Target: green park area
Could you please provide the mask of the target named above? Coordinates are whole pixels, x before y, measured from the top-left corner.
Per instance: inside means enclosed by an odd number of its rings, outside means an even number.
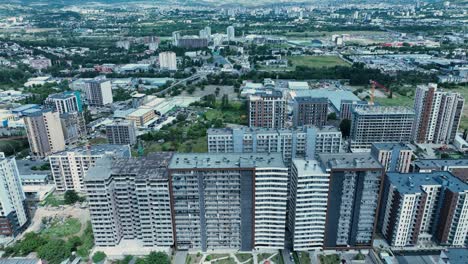
[[[287,59],[289,60],[293,67],[302,66],[313,68],[331,67],[338,66],[350,66],[350,65],[339,57],[337,56],[288,56]]]
[[[19,240],[14,244],[5,248],[3,257],[23,257],[35,251],[39,257],[51,264],[58,264],[70,256],[74,252],[85,260],[89,259],[90,251],[94,244],[94,239],[90,221],[84,228],[79,220],[74,218],[68,218],[64,219],[54,218],[51,219],[43,218],[42,223],[42,229],[39,233],[32,232],[26,233],[23,238]]]

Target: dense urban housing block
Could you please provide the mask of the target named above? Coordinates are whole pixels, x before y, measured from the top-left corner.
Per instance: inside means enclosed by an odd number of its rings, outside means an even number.
[[[260,91],[253,95],[250,95],[248,99],[249,110],[249,126],[252,127],[275,128],[284,128],[286,124],[287,118],[287,100],[283,96],[282,92],[277,90],[267,90],[263,91]]]

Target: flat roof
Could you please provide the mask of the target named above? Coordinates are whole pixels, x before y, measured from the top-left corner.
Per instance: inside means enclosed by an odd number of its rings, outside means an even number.
[[[298,174],[305,175],[310,175],[327,174],[325,170],[320,162],[316,160],[295,159],[293,159],[292,162],[295,166],[298,172]]]
[[[26,105],[22,105],[18,107],[11,109],[12,112],[20,112],[24,111],[28,109],[34,108],[38,108],[40,106],[37,104],[24,104]]]
[[[411,150],[411,148],[406,144],[401,142],[399,143],[373,143],[372,146],[377,149],[380,150],[392,150],[396,149],[401,150]]]
[[[0,260],[0,264],[36,264],[41,260],[34,258],[1,258]]]
[[[464,264],[468,263],[468,249],[466,248],[450,248],[449,249],[442,251],[444,252],[442,253],[446,255],[448,259],[450,264]]]
[[[102,155],[107,153],[118,154],[122,156],[126,155],[125,154],[130,152],[130,149],[128,145],[106,144],[100,144],[98,145],[91,145],[90,147],[90,151],[91,155]],[[78,147],[60,152],[50,155],[50,157],[61,156],[66,156],[68,152],[69,153],[72,152],[79,155],[86,155],[88,152],[88,148],[85,146],[80,146],[82,147]]]
[[[341,101],[344,100],[360,101],[362,100],[350,91],[344,90],[331,90],[323,88],[322,89],[302,90],[296,90],[291,92],[291,97],[309,97],[307,96],[318,98],[328,98],[330,102],[336,110],[341,111]]]
[[[449,189],[455,192],[461,192],[468,191],[468,184],[463,182],[448,171],[435,171],[428,173],[402,173],[392,172],[387,173],[387,176],[392,185],[394,185],[400,193],[405,194],[421,193],[421,186],[428,185],[445,185]]]
[[[200,168],[204,169],[219,168],[217,169],[226,168],[254,168],[258,167],[273,168],[287,168],[284,164],[282,155],[279,153],[175,153],[169,165],[169,169],[193,169]]]
[[[383,166],[369,153],[341,153],[337,154],[319,154],[319,159],[327,169],[357,169],[361,168],[368,169],[383,169]]]
[[[206,131],[208,135],[227,135],[232,134],[234,130],[241,130],[245,133],[267,134],[276,133],[282,134],[285,133],[306,133],[308,128],[312,128],[316,129],[318,133],[336,132],[340,132],[337,127],[331,126],[325,126],[321,127],[311,126],[305,126],[292,129],[265,128],[257,127],[240,126],[235,128],[210,128]]]
[[[358,114],[361,115],[372,115],[381,114],[390,115],[409,114],[413,115],[415,114],[414,110],[408,107],[396,106],[381,106],[373,105],[375,106],[363,105],[365,106],[354,107],[353,112]]]
[[[108,178],[112,175],[132,175],[136,177],[136,179],[149,179],[154,178],[156,179],[167,178],[167,168],[170,160],[173,154],[170,152],[159,152],[157,153],[152,153],[146,157],[132,158],[118,158],[106,157],[97,161],[94,167],[90,168],[87,173],[84,180],[87,181],[100,180],[104,180]]]
[[[65,92],[53,94],[49,95],[48,98],[55,99],[65,99],[69,98],[74,97],[78,94],[75,94],[80,92],[78,91],[65,91]]]
[[[133,116],[140,117],[146,114],[151,111],[155,111],[153,109],[149,108],[138,108],[138,109],[134,111],[127,115],[128,116]]]
[[[439,168],[448,166],[449,167],[468,167],[468,159],[420,159],[422,160],[417,160],[415,161],[415,165],[420,168]]]

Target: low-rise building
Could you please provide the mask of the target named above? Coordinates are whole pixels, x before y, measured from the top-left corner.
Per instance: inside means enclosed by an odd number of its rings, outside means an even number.
[[[146,125],[147,123],[156,118],[156,114],[154,110],[151,108],[138,108],[138,109],[131,113],[127,115],[126,119],[130,121],[133,121],[137,127],[142,127]]]

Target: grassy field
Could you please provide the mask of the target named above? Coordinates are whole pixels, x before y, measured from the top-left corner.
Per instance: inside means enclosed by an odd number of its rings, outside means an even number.
[[[303,66],[315,68],[327,67],[342,66],[349,66],[349,64],[337,56],[290,56],[286,59],[290,60],[293,66]]]
[[[66,220],[63,223],[58,221],[53,222],[51,226],[48,228],[42,231],[42,234],[52,238],[61,238],[77,234],[80,232],[81,228],[81,224],[79,220],[74,218],[70,218]]]
[[[188,140],[181,144],[174,144],[174,142],[164,142],[166,143],[151,142],[145,143],[144,148],[144,155],[147,155],[148,153],[166,151],[174,151],[186,153],[192,152],[199,153],[207,152],[208,149],[207,144],[207,136],[201,137],[196,140]]]
[[[375,98],[375,102],[381,105],[388,106],[403,106],[412,107],[414,104],[414,97],[404,96],[397,94],[399,95],[394,95],[393,98],[379,97],[377,97]]]
[[[252,258],[252,254],[246,253],[237,253],[239,254],[235,254],[235,256],[239,262],[243,263]]]
[[[63,196],[53,193],[49,195],[45,198],[45,200],[40,204],[43,206],[48,206],[57,207],[65,204]]]
[[[340,258],[337,254],[334,254],[330,255],[320,255],[320,263],[323,264],[339,264],[341,263]]]

